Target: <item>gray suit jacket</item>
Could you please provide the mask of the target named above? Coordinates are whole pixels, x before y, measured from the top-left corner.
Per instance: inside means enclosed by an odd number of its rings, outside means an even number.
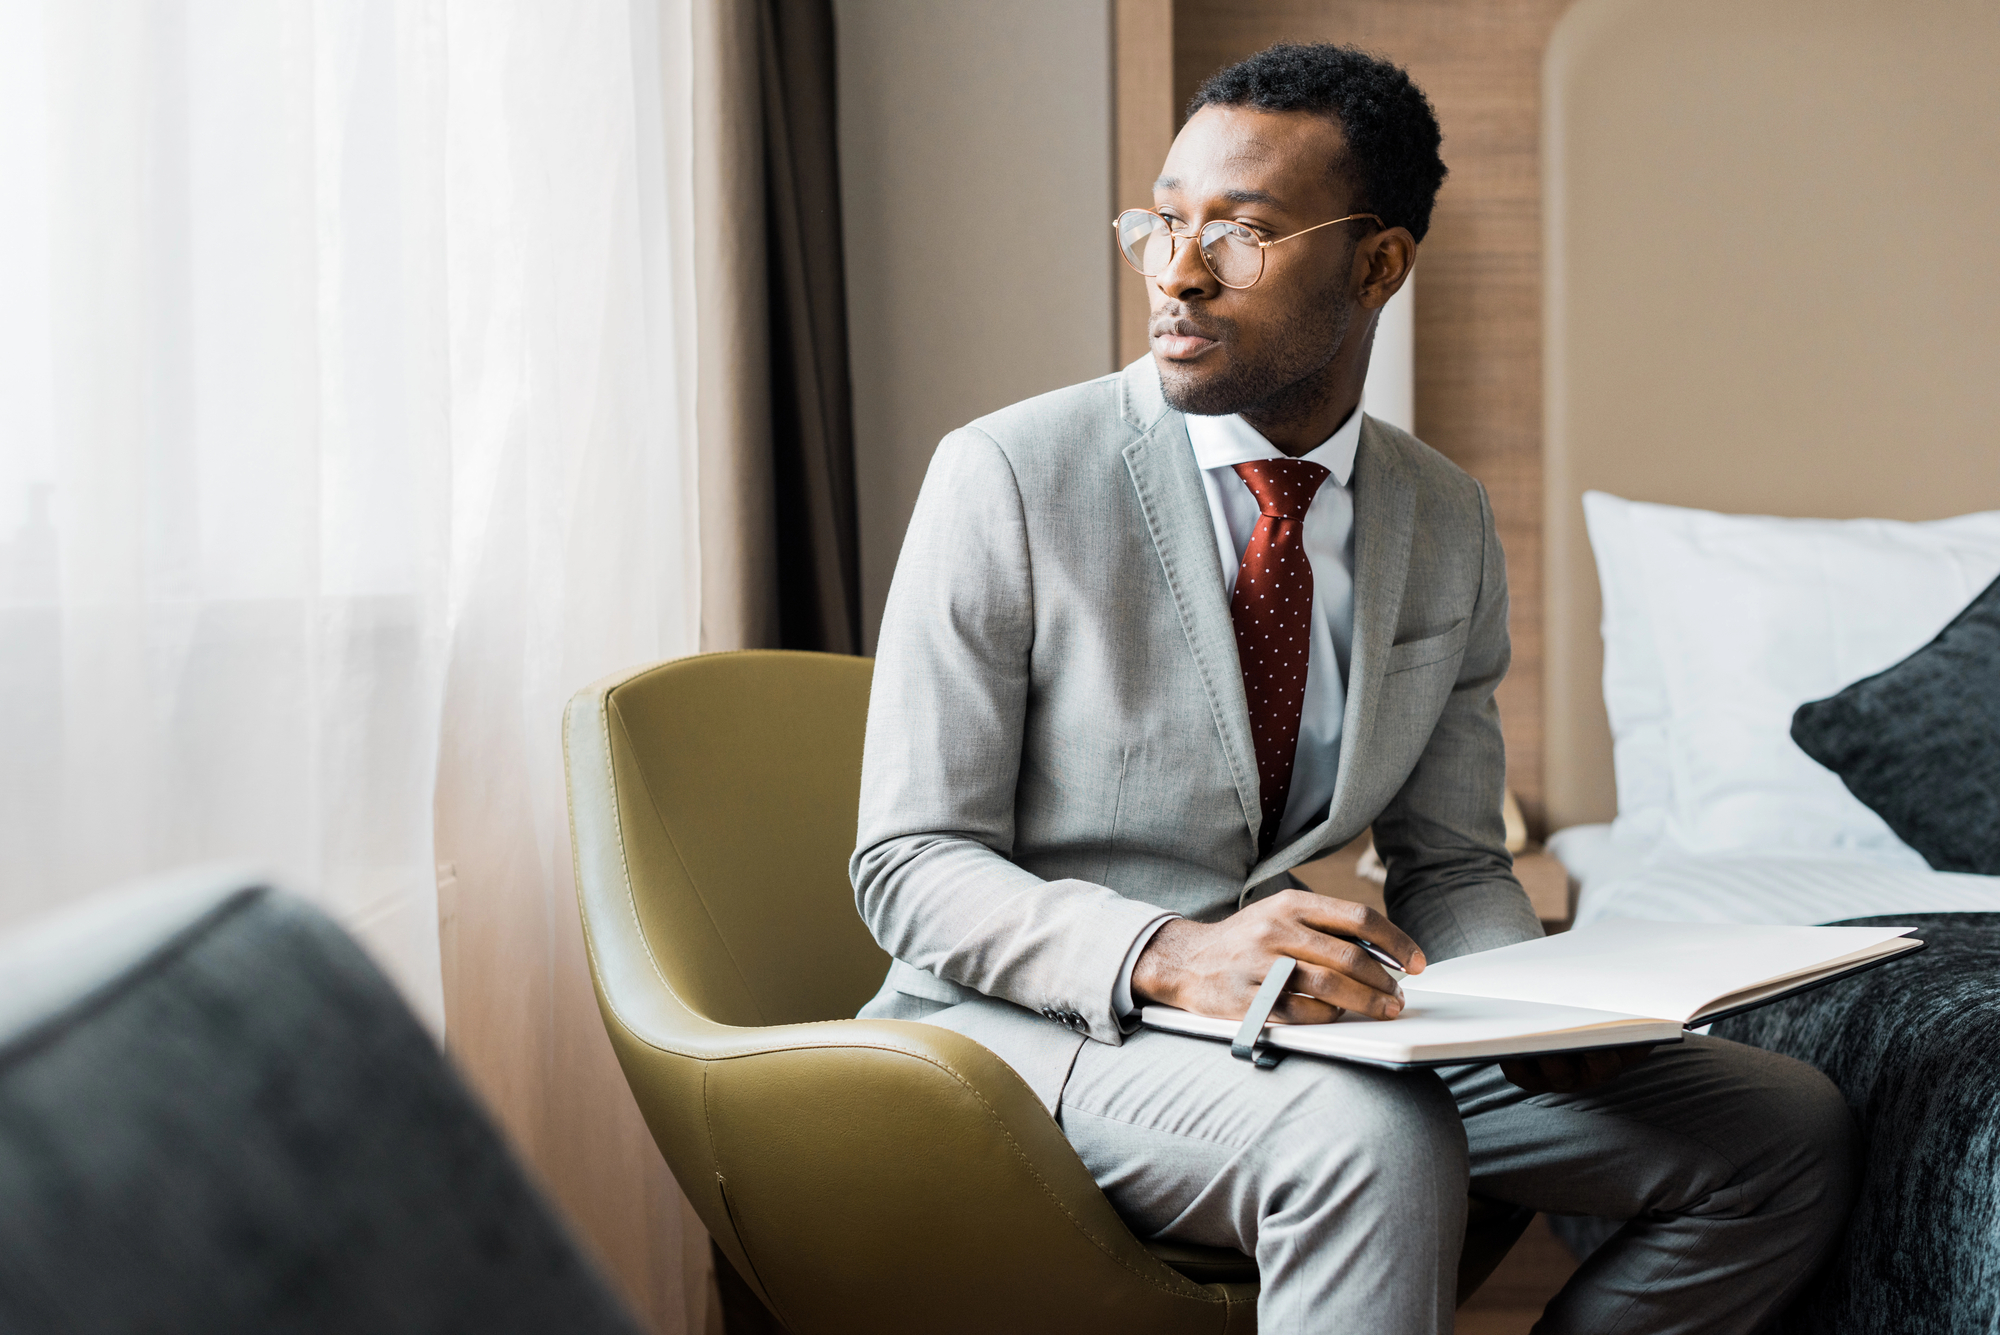
[[[1182,415],[1166,407],[1150,356],[1113,375],[1013,405],[947,436],[932,460],[899,558],[880,633],[866,738],[857,847],[849,867],[861,915],[895,963],[864,1016],[921,1019],[965,1032],[1007,1060],[1052,1110],[1082,1041],[1121,1042],[1112,991],[1130,946],[1165,911],[1211,922],[1292,883],[1288,869],[1345,845],[1370,824],[1389,871],[1389,914],[1435,960],[1539,936],[1540,927],[1510,868],[1501,815],[1505,757],[1493,694],[1509,663],[1505,569],[1483,487],[1412,436],[1365,418],[1355,468],[1355,630],[1336,788],[1326,818],[1260,860],[1258,771],[1212,520]]]

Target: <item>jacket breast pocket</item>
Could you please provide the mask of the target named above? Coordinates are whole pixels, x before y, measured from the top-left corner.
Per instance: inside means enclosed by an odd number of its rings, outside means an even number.
[[[1392,675],[1461,656],[1469,635],[1470,619],[1468,615],[1443,632],[1420,639],[1397,643],[1392,646],[1385,669],[1385,675]]]

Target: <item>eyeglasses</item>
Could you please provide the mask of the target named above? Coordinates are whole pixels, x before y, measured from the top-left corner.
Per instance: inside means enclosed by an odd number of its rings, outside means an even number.
[[[1204,263],[1219,283],[1234,290],[1248,289],[1260,280],[1264,271],[1265,250],[1321,228],[1359,219],[1369,219],[1379,227],[1386,226],[1380,217],[1371,213],[1350,214],[1271,241],[1263,241],[1244,225],[1226,220],[1209,221],[1195,233],[1175,232],[1166,218],[1151,210],[1133,209],[1120,213],[1112,223],[1119,251],[1128,265],[1143,276],[1156,277],[1171,267],[1180,240],[1196,240]]]

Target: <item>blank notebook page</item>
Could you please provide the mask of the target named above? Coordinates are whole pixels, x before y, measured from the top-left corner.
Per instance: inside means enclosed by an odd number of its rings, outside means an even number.
[[[1839,959],[1868,957],[1913,929],[1902,927],[1811,927],[1670,923],[1612,920],[1548,937],[1442,962],[1404,980],[1404,990],[1514,999],[1686,1021],[1720,998],[1789,977],[1817,973]]]

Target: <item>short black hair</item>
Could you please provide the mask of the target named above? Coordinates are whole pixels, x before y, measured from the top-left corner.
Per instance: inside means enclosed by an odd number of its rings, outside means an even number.
[[[1436,195],[1448,172],[1439,154],[1442,133],[1430,102],[1401,67],[1351,46],[1327,44],[1278,44],[1215,73],[1202,83],[1186,109],[1189,117],[1208,104],[1273,112],[1303,111],[1332,117],[1340,124],[1347,150],[1335,165],[1354,189],[1353,210],[1378,214],[1388,226],[1404,226],[1419,243],[1426,234]]]

